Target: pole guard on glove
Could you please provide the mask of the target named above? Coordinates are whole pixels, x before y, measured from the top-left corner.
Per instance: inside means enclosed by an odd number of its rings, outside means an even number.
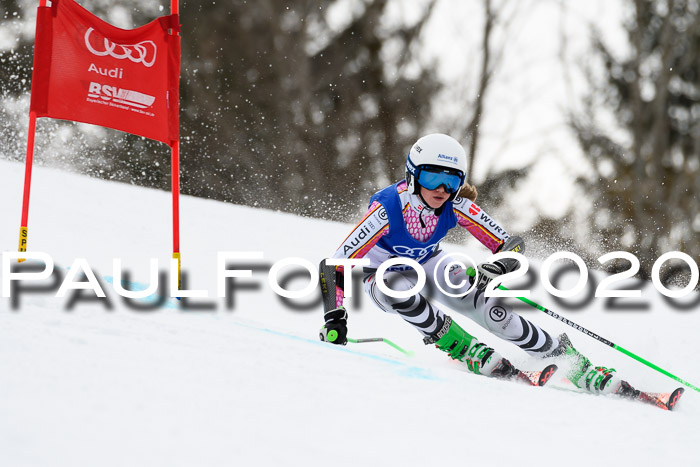
[[[329,342],[338,345],[346,345],[348,341],[347,338],[347,313],[344,307],[342,306],[328,311],[324,314],[325,324],[321,329],[319,333],[319,337],[321,341]]]

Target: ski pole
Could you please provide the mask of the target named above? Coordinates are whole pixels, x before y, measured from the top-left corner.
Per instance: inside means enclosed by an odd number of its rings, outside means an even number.
[[[700,392],[700,388],[676,376],[643,358],[605,338],[544,307],[524,297],[515,297],[527,304],[566,324],[596,340],[601,342],[651,368],[689,387]],[[466,272],[467,276],[475,277],[476,272],[473,268],[469,267]],[[509,290],[505,287],[499,284],[498,288],[502,290]]]
[[[353,343],[383,342],[389,345],[405,355],[410,356],[414,355],[412,351],[408,351],[402,348],[388,339],[379,337],[377,338],[369,338],[353,339],[348,337],[346,341]],[[327,338],[329,342],[334,342],[338,338],[338,334],[336,330],[330,330],[328,334]]]
[[[413,356],[414,353],[411,351],[407,351],[391,341],[385,338],[377,337],[379,338],[365,338],[357,339],[347,338],[348,342],[355,343],[381,342],[383,342],[389,345],[400,352],[407,356]]]

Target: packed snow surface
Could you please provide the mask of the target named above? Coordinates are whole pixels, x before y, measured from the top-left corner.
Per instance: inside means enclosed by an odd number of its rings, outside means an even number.
[[[133,288],[144,288],[150,283],[149,260],[156,257],[161,271],[161,292],[168,294],[168,268],[171,250],[170,194],[35,167],[29,221],[28,250],[50,254],[56,266],[49,280],[21,283],[11,298],[0,298],[0,465],[11,466],[412,465],[700,465],[700,394],[688,388],[676,411],[668,412],[643,404],[582,393],[558,376],[544,389],[472,375],[434,348],[424,345],[415,330],[398,317],[377,311],[355,282],[355,296],[348,300],[350,337],[386,337],[416,354],[409,358],[382,343],[335,346],[317,341],[322,315],[318,294],[285,303],[267,281],[269,266],[285,258],[303,258],[314,264],[333,253],[352,225],[333,223],[184,196],[181,200],[182,263],[186,289],[208,291],[208,298],[150,300],[121,298],[114,288],[113,259],[120,258]],[[619,300],[613,310],[605,299],[575,297],[568,303],[586,302],[577,308],[556,301],[536,282],[531,298],[696,385],[700,382],[700,305],[673,307],[648,284],[642,291],[642,299]],[[564,331],[595,364],[612,366],[637,388],[669,392],[681,384],[523,304],[517,310],[555,335]],[[18,239],[24,165],[0,160],[0,243],[4,252],[15,251]],[[252,277],[229,280],[226,298],[217,298],[217,252],[263,252],[263,259],[231,262],[229,269],[252,269]],[[55,295],[73,262],[82,258],[96,276],[107,298],[96,298],[92,290],[69,290],[63,299]],[[525,370],[543,366],[512,345],[491,336],[454,311],[451,316]],[[283,277],[302,268],[282,268],[279,281],[290,290],[302,290],[310,280],[307,272]],[[489,256],[483,248],[450,245],[480,261]],[[86,286],[88,277],[75,277]]]

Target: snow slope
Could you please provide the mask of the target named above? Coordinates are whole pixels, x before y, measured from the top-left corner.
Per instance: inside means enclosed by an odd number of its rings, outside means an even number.
[[[151,309],[147,300],[124,301],[112,288],[112,258],[120,258],[134,283],[148,284],[148,258],[157,258],[164,271],[170,256],[170,194],[35,167],[29,225],[29,250],[49,253],[57,264],[53,280],[59,280],[76,258],[86,258],[108,296],[97,300],[89,290],[56,299],[57,283],[43,289],[15,293],[18,304],[7,298],[0,299],[0,465],[17,466],[394,465],[549,465],[700,465],[700,394],[689,389],[674,413],[626,401],[578,393],[557,377],[547,388],[533,388],[472,375],[434,349],[424,346],[416,332],[397,317],[378,312],[359,289],[349,315],[351,337],[385,336],[416,353],[411,359],[382,344],[357,344],[339,348],[316,340],[321,320],[320,305],[291,307],[284,304],[267,283],[267,268],[275,261],[290,257],[306,258],[314,264],[333,251],[351,226],[187,197],[182,197],[182,259],[189,289],[208,289],[211,298],[180,302],[171,298]],[[645,311],[609,311],[598,298],[578,311],[566,311],[539,287],[533,287],[532,298],[697,385],[700,381],[699,306],[683,311],[669,307],[653,289],[644,288]],[[555,334],[566,330],[579,348],[597,364],[613,366],[638,388],[668,392],[679,384],[536,311],[522,307],[522,312]],[[0,243],[3,251],[15,251],[19,226],[23,165],[0,160]],[[216,253],[220,251],[262,251],[265,255],[250,279],[237,279],[228,300],[216,297]],[[516,347],[489,336],[457,313],[451,315],[523,368],[539,367]],[[309,280],[303,274],[287,284],[290,289],[301,289]],[[483,250],[465,250],[478,261],[488,256]],[[312,297],[294,303],[310,304]]]

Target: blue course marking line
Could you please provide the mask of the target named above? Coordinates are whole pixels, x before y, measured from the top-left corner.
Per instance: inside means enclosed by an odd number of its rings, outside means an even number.
[[[144,290],[148,288],[148,285],[141,283],[128,281],[130,282],[125,282],[126,288],[131,291]],[[153,294],[143,298],[131,299],[136,300],[148,304],[157,303],[162,297],[157,294]],[[166,297],[166,302],[159,308],[174,309],[178,309],[178,306],[173,303],[171,299],[173,297]],[[102,276],[103,280],[110,285],[114,285],[114,280],[113,276]]]
[[[442,379],[432,374],[429,369],[407,364],[402,361],[367,353],[351,350],[344,346],[334,345],[275,330],[256,326],[239,322],[232,323],[242,327],[271,334],[277,336],[312,344],[317,346],[321,346],[326,349],[343,352],[367,358],[384,363],[399,367],[400,371],[397,371],[403,376],[413,378],[437,381]]]
[[[343,346],[332,345],[318,341],[279,331],[234,321],[233,324],[243,327],[263,332],[290,339],[321,346],[326,349],[348,353],[377,361],[399,367],[398,373],[406,377],[436,381],[441,379],[430,372],[430,370],[389,358],[357,351],[349,349]],[[145,290],[149,285],[136,282],[126,282],[126,286],[131,290]],[[147,297],[135,299],[145,303],[153,303],[158,301],[161,297],[155,293]],[[168,299],[161,308],[180,309],[172,300]],[[103,280],[112,286],[114,282],[113,276],[103,276]]]
[[[148,285],[142,283],[129,281],[127,282],[123,281],[128,289],[132,291],[144,290],[148,288]],[[155,294],[143,298],[133,299],[148,304],[154,303],[160,300],[162,296]],[[166,301],[160,308],[174,309],[178,309],[179,307],[169,299],[174,297],[166,297]],[[115,284],[113,276],[100,276],[104,281],[111,285]],[[70,267],[61,267],[61,269],[68,271]]]

